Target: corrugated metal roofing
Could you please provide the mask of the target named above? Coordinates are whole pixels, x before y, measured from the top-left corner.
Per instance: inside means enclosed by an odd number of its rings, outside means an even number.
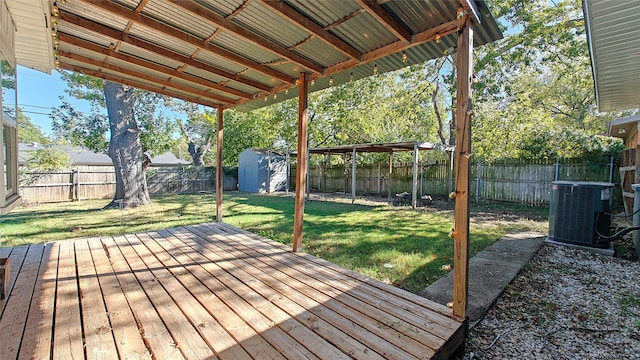
[[[379,23],[374,17],[366,13],[363,13],[334,28],[333,32],[341,38],[346,40],[350,44],[362,53],[366,53],[396,41],[398,39],[384,25]]]
[[[440,56],[449,48],[455,45],[456,13],[462,2],[450,0],[389,1],[370,7],[354,0],[331,1],[295,0],[268,1],[264,0],[116,0],[95,2],[90,0],[70,0],[60,5],[59,30],[63,55],[60,67],[75,70],[86,69],[95,75],[118,79],[125,83],[138,83],[166,94],[177,94],[184,98],[203,103],[203,94],[215,94],[215,101],[205,100],[210,105],[223,101],[225,107],[237,107],[247,110],[258,108],[297,94],[295,80],[301,72],[308,72],[315,83],[309,90],[315,91],[328,87],[331,77],[334,85],[372,75],[374,66],[381,73],[394,70]],[[475,0],[482,22],[474,25],[475,42],[480,44],[501,38],[499,28],[482,1]],[[105,56],[116,58],[132,55],[136,59],[109,61],[101,66],[96,60],[105,60]],[[146,61],[150,68],[161,64],[161,69],[142,71],[140,60]],[[203,79],[214,82],[211,92],[203,92]],[[434,40],[436,31],[442,32],[442,41],[437,44]],[[92,59],[86,64],[73,53]],[[125,70],[114,71],[113,63]],[[142,74],[137,80],[132,71]],[[406,62],[402,60],[402,52],[407,54]]]
[[[251,2],[245,9],[232,19],[232,21],[246,28],[252,32],[261,36],[281,46],[288,47],[292,46],[306,39],[310,34],[302,29],[300,26],[289,22],[282,16],[272,11],[269,11],[269,8],[257,2]],[[273,24],[279,24],[275,28]]]
[[[640,2],[633,0],[619,0],[615,1],[597,0],[584,0],[583,5],[592,64],[597,102],[600,111],[607,111],[640,108],[640,53],[640,24],[637,20],[640,16]]]
[[[141,13],[176,28],[194,35],[199,38],[204,39],[212,35],[217,27],[204,19],[203,18],[195,17],[191,13],[182,10],[173,4],[163,0],[150,0],[144,7]]]

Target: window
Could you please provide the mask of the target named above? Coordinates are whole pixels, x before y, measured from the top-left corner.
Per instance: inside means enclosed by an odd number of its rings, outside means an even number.
[[[2,107],[1,116],[2,132],[1,136],[2,142],[2,150],[0,154],[0,161],[3,166],[3,174],[0,178],[0,214],[7,212],[18,203],[19,196],[18,181],[18,145],[16,115],[17,104],[16,87],[16,72],[14,67],[4,59],[0,61],[0,75],[1,87],[0,104]]]

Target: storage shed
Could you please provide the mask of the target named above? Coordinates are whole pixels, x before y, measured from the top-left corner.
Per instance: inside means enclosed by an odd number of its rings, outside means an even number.
[[[287,170],[286,157],[282,154],[272,150],[250,149],[246,149],[239,154],[238,167],[238,189],[243,192],[260,193],[267,193],[285,190],[287,177]]]

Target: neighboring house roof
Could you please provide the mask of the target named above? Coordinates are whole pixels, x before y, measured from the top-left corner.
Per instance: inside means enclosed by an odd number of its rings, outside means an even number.
[[[45,145],[34,143],[30,144],[24,143],[19,143],[19,163],[24,164],[28,157],[28,152],[40,149],[58,149],[68,154],[73,166],[83,165],[104,166],[109,166],[113,165],[110,157],[103,153],[97,153],[90,150],[79,147],[74,147],[55,145]],[[179,159],[169,152],[151,158],[151,166],[179,166],[192,164],[190,162]]]
[[[583,0],[583,7],[594,79],[597,103],[600,111],[607,111],[640,108],[640,43],[640,27],[637,22],[640,17],[640,1],[634,0],[619,0],[615,1],[601,0]]]

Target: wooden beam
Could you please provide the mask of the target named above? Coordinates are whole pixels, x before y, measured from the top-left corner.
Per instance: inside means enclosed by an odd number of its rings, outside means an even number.
[[[402,40],[395,42],[372,51],[363,55],[360,60],[351,59],[337,64],[326,69],[324,75],[325,77],[351,68],[357,65],[360,65],[376,61],[389,55],[400,52],[425,43],[431,41],[435,40],[437,34],[443,37],[456,31],[457,31],[457,19],[440,25],[417,34],[413,36],[412,42],[408,43]]]
[[[60,10],[59,20],[63,22],[69,23],[111,38],[137,47],[154,53],[158,55],[172,59],[194,67],[235,81],[267,92],[271,91],[271,87],[269,86],[240,76],[192,59],[179,53],[169,50],[140,39],[127,35],[123,34],[118,30],[80,17]]]
[[[191,102],[213,107],[218,107],[222,104],[217,103],[197,97],[193,97],[162,88],[160,88],[132,80],[98,71],[82,67],[77,65],[73,65],[61,62],[60,67],[67,70],[73,71],[103,79],[113,82],[141,89],[157,93]]]
[[[277,0],[259,0],[265,5],[284,16],[287,19],[305,29],[330,46],[353,59],[359,59],[361,55],[360,51],[356,49],[328,31],[324,29],[319,25],[294,8],[284,2]]]
[[[167,0],[181,8],[205,19],[247,40],[256,46],[270,52],[278,55],[298,65],[318,74],[322,73],[323,67],[305,58],[277,45],[273,42],[264,38],[260,37],[253,33],[212,11],[205,7],[194,2],[187,2],[183,0]]]
[[[471,141],[471,87],[473,71],[473,28],[469,17],[467,17],[463,27],[458,33],[456,66],[457,72],[456,87],[457,85],[456,112],[456,177],[454,229],[452,234],[454,241],[454,267],[453,300],[453,312],[455,316],[465,317],[467,304],[468,286],[469,238],[469,193],[470,185],[469,181],[470,171]]]
[[[123,61],[152,70],[163,73],[173,78],[177,78],[202,85],[210,88],[247,99],[252,99],[253,95],[226,86],[226,84],[218,83],[193,75],[172,69],[159,64],[132,56],[103,47],[73,36],[65,34],[59,34],[60,40],[63,43],[75,46],[101,54],[105,56]]]
[[[135,78],[152,82],[162,88],[172,88],[193,94],[203,98],[207,98],[227,104],[233,104],[234,100],[194,88],[190,88],[181,84],[176,83],[166,79],[159,78],[143,73],[138,72],[134,70],[114,65],[107,62],[85,57],[80,55],[68,52],[64,50],[59,50],[60,57],[70,59],[91,65]]]
[[[149,1],[150,0],[142,0],[138,5],[135,10],[136,13],[140,13]]]
[[[407,28],[394,18],[375,0],[357,0],[358,3],[371,15],[379,22],[382,24],[399,39],[405,42],[410,42],[412,36],[410,32]]]
[[[298,137],[296,177],[296,188],[293,237],[293,252],[301,251],[302,247],[304,209],[305,203],[305,191],[307,172],[307,133],[308,111],[308,75],[305,73],[301,73],[299,78],[298,97],[299,106],[298,107]]]
[[[222,152],[223,154],[224,122],[224,112],[223,107],[217,107],[217,142],[216,146],[217,150],[216,175],[216,222],[222,222],[223,198],[223,159]]]
[[[132,11],[127,8],[107,0],[92,0],[91,4],[109,12],[115,15],[145,26],[175,39],[203,49],[221,57],[227,60],[247,67],[271,77],[290,84],[294,83],[295,79],[266,66],[221,48],[192,35],[147,16]]]
[[[235,9],[232,13],[225,17],[225,19],[229,20],[235,17],[236,16],[246,8],[251,2],[251,0],[245,0],[239,7]]]
[[[354,18],[362,13],[367,11],[364,9],[359,9],[344,17],[324,27],[325,30],[330,30]]]

